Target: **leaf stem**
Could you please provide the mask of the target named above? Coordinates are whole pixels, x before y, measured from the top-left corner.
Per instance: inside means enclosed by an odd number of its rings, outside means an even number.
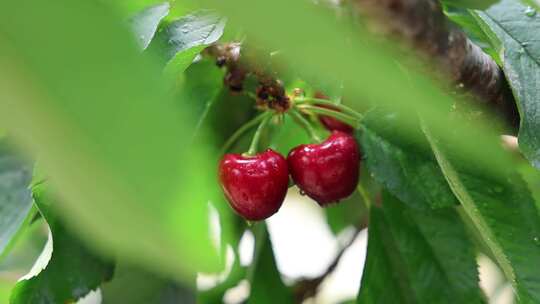
[[[259,125],[254,135],[250,145],[249,149],[246,154],[250,156],[256,155],[258,147],[260,139],[262,132],[265,128],[269,121],[272,116],[270,116],[268,111]]]
[[[226,141],[221,150],[221,155],[227,152],[231,147],[240,137],[241,136],[250,129],[255,126],[267,116],[269,115],[268,111],[260,114],[240,127],[240,128],[235,131],[231,137]]]
[[[296,108],[292,108],[286,113],[290,113],[290,115],[294,118],[296,122],[302,126],[308,133],[314,142],[318,143],[322,142],[321,138],[318,136],[315,130],[309,121],[305,118],[302,115]]]

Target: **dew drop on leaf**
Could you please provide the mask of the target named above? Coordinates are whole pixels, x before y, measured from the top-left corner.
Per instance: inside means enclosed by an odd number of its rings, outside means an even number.
[[[529,17],[533,17],[535,16],[537,12],[536,11],[533,7],[529,6],[525,9],[525,15]]]

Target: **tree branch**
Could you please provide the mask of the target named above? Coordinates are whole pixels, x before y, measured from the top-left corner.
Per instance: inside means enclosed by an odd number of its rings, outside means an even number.
[[[519,116],[512,93],[502,71],[493,59],[467,38],[465,33],[451,24],[443,13],[439,0],[350,0],[354,9],[365,18],[369,20],[369,24],[397,38],[416,51],[422,57],[435,64],[436,72],[446,77],[459,89],[471,94],[479,104],[484,105],[499,115],[514,128],[519,124]]]
[[[324,273],[317,277],[312,279],[308,279],[302,280],[297,283],[294,288],[295,297],[297,301],[297,303],[301,303],[305,300],[309,298],[314,296],[317,292],[319,287],[326,277],[332,273],[333,273],[347,249],[352,245],[358,236],[362,229],[367,228],[367,223],[363,223],[360,227],[355,227],[355,230],[352,236],[339,250],[331,264],[327,268]]]
[[[519,124],[519,116],[514,98],[502,71],[493,59],[467,38],[466,34],[448,21],[438,0],[349,0],[353,11],[361,15],[373,29],[401,41],[429,64],[425,64],[435,75],[450,81],[452,92],[456,91],[470,96],[479,105],[490,110],[501,118],[515,131]],[[259,106],[267,106],[282,112],[287,110],[290,105],[282,84],[277,78],[268,58],[260,58],[261,52],[245,53],[245,48],[238,43],[215,44],[207,49],[206,54],[215,57],[218,65],[226,67],[225,84],[234,92],[241,92],[247,75],[255,75],[259,82],[259,86],[255,95]]]

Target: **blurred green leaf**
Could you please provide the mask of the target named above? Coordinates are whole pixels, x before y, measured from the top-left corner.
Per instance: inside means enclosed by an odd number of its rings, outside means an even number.
[[[240,265],[239,246],[242,235],[245,230],[245,221],[242,219],[237,221],[235,233],[227,240],[223,240],[222,245],[223,245],[222,252],[225,259],[232,257],[228,254],[232,253],[233,260],[229,270],[227,267],[223,272],[214,275],[221,276],[225,274],[226,276],[223,281],[211,288],[206,290],[198,290],[197,297],[197,303],[204,304],[222,303],[226,292],[230,289],[233,288],[246,278],[246,273],[247,267]],[[226,209],[227,207],[230,213],[230,208],[227,204]]]
[[[179,104],[179,108],[185,107],[185,103],[189,103],[191,110],[191,115],[195,118],[196,124],[193,137],[204,134],[204,130],[200,133],[201,128],[211,132],[214,124],[221,123],[208,117],[209,113],[213,111],[216,104],[220,102],[220,94],[223,87],[223,82],[224,72],[216,66],[212,60],[205,59],[190,66],[183,74],[178,84],[175,98]]]
[[[357,303],[482,303],[481,294],[478,284],[478,275],[473,247],[458,215],[453,208],[446,208],[430,211],[422,211],[411,209],[387,192],[383,192],[382,209],[375,207],[371,208],[368,242],[367,258]]]
[[[47,187],[43,184],[34,189],[34,199],[41,213],[49,225],[52,237],[52,255],[47,265],[40,273],[33,277],[24,279],[18,282],[12,291],[10,303],[14,304],[25,303],[66,303],[73,302],[99,287],[102,282],[110,280],[113,274],[114,267],[112,263],[106,259],[97,256],[75,237],[71,234],[61,221],[54,215],[54,210],[57,200],[44,188]]]
[[[430,142],[438,162],[452,190],[463,206],[465,213],[470,219],[491,251],[506,277],[512,284],[519,303],[534,303],[540,301],[540,274],[533,265],[540,265],[540,217],[532,195],[522,177],[514,170],[508,170],[505,176],[490,177],[460,163],[453,158],[453,152],[448,144],[435,138],[426,126],[425,132]],[[485,149],[494,155],[500,153],[500,147],[496,148],[489,146]]]
[[[195,297],[193,292],[190,288],[186,288],[171,280],[154,273],[147,271],[135,266],[126,265],[120,262],[115,270],[114,278],[110,282],[106,283],[101,287],[103,300],[103,304],[115,304],[119,303],[140,304],[175,304],[179,303],[186,304],[195,303]]]
[[[357,132],[365,159],[365,163],[374,179],[382,184],[394,195],[413,208],[426,210],[457,205],[458,203],[447,183],[434,157],[430,152],[417,148],[427,144],[407,144],[394,139],[399,137],[395,131],[399,126],[396,114],[380,110],[372,110],[365,115],[361,132]]]
[[[0,280],[0,301],[3,303],[9,303],[9,297],[12,286],[12,283],[7,280],[1,279]]]
[[[137,14],[151,6],[155,6],[166,3],[175,3],[175,0],[168,1],[160,0],[121,0],[117,1],[97,0],[96,2],[100,3],[100,4],[109,6],[115,10],[115,13],[119,14],[122,17],[132,17]]]
[[[14,238],[20,229],[32,219],[28,219],[33,202],[31,195],[30,185],[32,177],[32,166],[25,160],[21,159],[20,155],[10,147],[5,138],[0,138],[0,257],[4,257]]]
[[[498,2],[498,0],[442,0],[443,3],[465,8],[474,9],[485,9],[494,4]]]
[[[202,304],[206,304],[221,303],[226,292],[230,289],[236,286],[245,278],[246,268],[241,266],[237,252],[235,254],[235,259],[232,266],[231,271],[223,282],[220,283],[216,286],[208,290],[199,290],[197,296],[197,303]]]
[[[163,3],[149,7],[140,12],[134,16],[129,20],[130,25],[140,46],[143,50],[147,48],[151,41],[162,19],[168,15],[170,6],[168,2]]]
[[[540,76],[540,41],[537,34],[540,30],[540,17],[535,10],[512,0],[504,0],[484,12],[476,12],[481,19],[497,37],[500,43],[498,52],[502,54],[503,67],[516,99],[521,118],[519,134],[519,148],[536,168],[540,168],[540,105],[538,101],[540,97],[540,84],[537,80]]]
[[[195,118],[189,116],[189,102],[177,104],[166,91],[161,69],[154,56],[142,56],[124,22],[104,6],[91,1],[24,2],[9,0],[0,4],[0,100],[0,121],[27,151],[39,156],[40,164],[48,174],[51,185],[62,197],[60,211],[67,222],[77,229],[81,236],[91,240],[103,250],[114,250],[116,254],[178,276],[198,270],[217,269],[219,257],[209,241],[207,198],[221,195],[207,186],[215,183],[215,164],[211,162],[212,147],[204,144],[187,144],[194,131]]]
[[[255,235],[255,251],[253,261],[248,272],[248,277],[251,287],[249,299],[247,303],[256,304],[262,304],[267,303],[271,304],[276,303],[285,304],[294,302],[292,293],[286,285],[282,282],[280,274],[277,267],[273,252],[272,245],[265,224],[261,222],[257,224]]]

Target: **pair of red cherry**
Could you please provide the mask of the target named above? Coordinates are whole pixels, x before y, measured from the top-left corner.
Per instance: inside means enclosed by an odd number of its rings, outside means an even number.
[[[255,221],[265,219],[277,212],[283,203],[288,188],[289,172],[299,189],[323,206],[333,203],[350,196],[355,189],[359,178],[360,154],[358,146],[354,137],[347,133],[340,131],[335,131],[323,142],[319,144],[310,144],[298,146],[289,152],[287,159],[271,149],[253,156],[246,156],[239,154],[226,154],[222,159],[219,166],[219,177],[224,193],[233,209],[240,215],[246,219]]]

